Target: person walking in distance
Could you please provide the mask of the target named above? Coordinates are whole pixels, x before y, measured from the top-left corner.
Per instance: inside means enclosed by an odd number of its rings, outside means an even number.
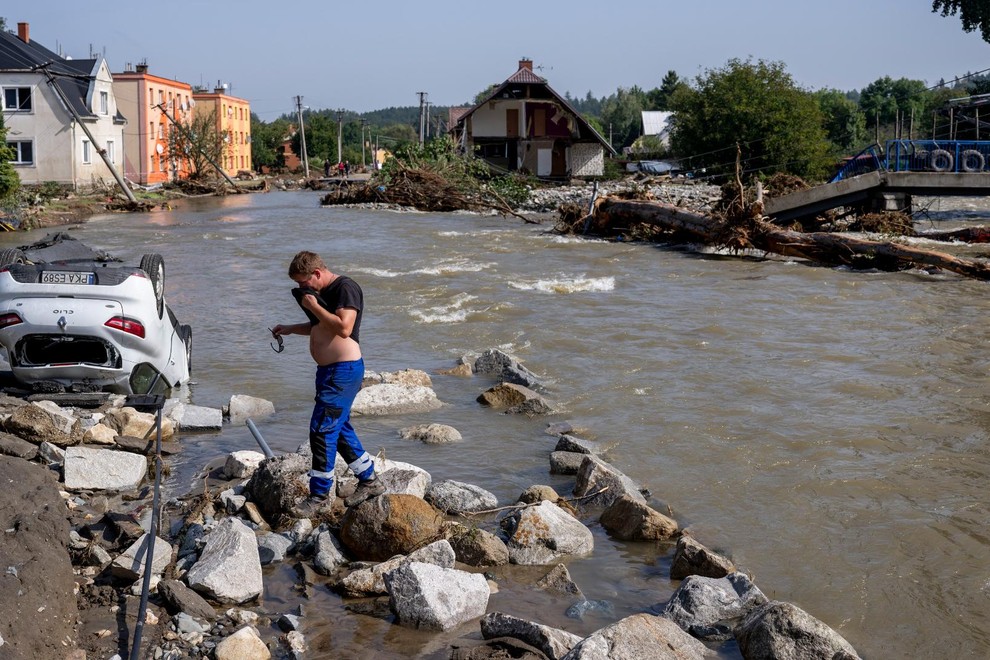
[[[317,365],[315,404],[310,423],[310,444],[313,456],[310,477],[310,495],[297,505],[293,513],[298,517],[310,517],[323,507],[331,505],[334,497],[334,464],[338,451],[359,480],[356,491],[344,501],[347,506],[353,506],[385,492],[385,488],[375,473],[373,459],[364,449],[350,421],[350,412],[354,399],[361,387],[364,374],[364,364],[359,342],[360,328],[363,310],[363,293],[359,285],[349,277],[332,273],[318,254],[302,250],[290,261],[288,276],[299,286],[291,291],[309,319],[304,323],[275,325],[271,332],[277,337],[295,334],[308,336],[310,353]]]

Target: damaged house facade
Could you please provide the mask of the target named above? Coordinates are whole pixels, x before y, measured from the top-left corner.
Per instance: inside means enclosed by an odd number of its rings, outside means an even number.
[[[615,155],[615,151],[601,135],[561,96],[550,87],[546,80],[533,72],[531,59],[521,59],[516,72],[493,90],[482,102],[471,108],[451,108],[450,132],[465,152],[474,154],[496,169],[512,172],[518,171],[550,179],[603,175],[605,154]]]
[[[75,188],[91,186],[103,180],[111,179],[113,174],[104,161],[104,156],[118,169],[122,163],[125,117],[118,111],[109,68],[104,57],[75,60],[63,57],[32,41],[27,23],[18,23],[17,34],[0,31],[0,81],[5,125],[7,129],[6,145],[13,151],[13,162],[22,183],[31,185],[52,181]]]

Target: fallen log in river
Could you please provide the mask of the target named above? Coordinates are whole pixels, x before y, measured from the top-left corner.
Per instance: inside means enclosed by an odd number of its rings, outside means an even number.
[[[946,253],[916,248],[893,242],[870,241],[829,232],[804,233],[777,227],[756,213],[747,218],[729,221],[696,213],[663,203],[605,197],[597,200],[590,215],[574,226],[603,233],[604,228],[629,227],[639,224],[649,225],[705,243],[736,249],[750,249],[804,259],[828,265],[844,265],[862,269],[894,271],[910,268],[938,268],[981,280],[990,280],[990,263],[981,260],[957,257]],[[750,207],[757,212],[760,206]]]

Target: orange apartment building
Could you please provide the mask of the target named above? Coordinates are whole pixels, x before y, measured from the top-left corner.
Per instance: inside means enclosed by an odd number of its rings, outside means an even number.
[[[217,119],[217,130],[229,136],[227,148],[224,152],[222,163],[218,163],[229,176],[235,176],[241,171],[252,171],[250,105],[248,101],[228,95],[226,85],[218,85],[213,92],[193,92],[193,98],[195,102],[194,111],[197,115],[215,110]]]
[[[147,185],[189,178],[190,164],[186,159],[173,157],[169,149],[169,137],[176,128],[166,115],[183,125],[191,121],[194,103],[192,89],[188,84],[149,74],[147,64],[137,64],[136,69],[113,74],[113,90],[119,111],[128,120],[124,130],[124,177],[133,182]]]

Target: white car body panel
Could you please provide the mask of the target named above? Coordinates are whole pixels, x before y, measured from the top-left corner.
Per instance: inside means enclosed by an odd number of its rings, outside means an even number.
[[[174,387],[189,380],[189,357],[186,336],[191,340],[191,329],[180,325],[166,303],[160,318],[152,281],[140,268],[115,262],[75,260],[28,265],[14,264],[0,267],[0,344],[5,349],[14,379],[30,387],[47,382],[69,389],[103,390],[127,394],[135,393],[131,381],[135,366],[149,364],[161,374],[159,386]],[[48,284],[39,282],[45,270],[95,272],[94,284]],[[126,319],[144,326],[144,338],[107,324],[110,319]],[[16,314],[21,322],[12,322],[8,314]]]

